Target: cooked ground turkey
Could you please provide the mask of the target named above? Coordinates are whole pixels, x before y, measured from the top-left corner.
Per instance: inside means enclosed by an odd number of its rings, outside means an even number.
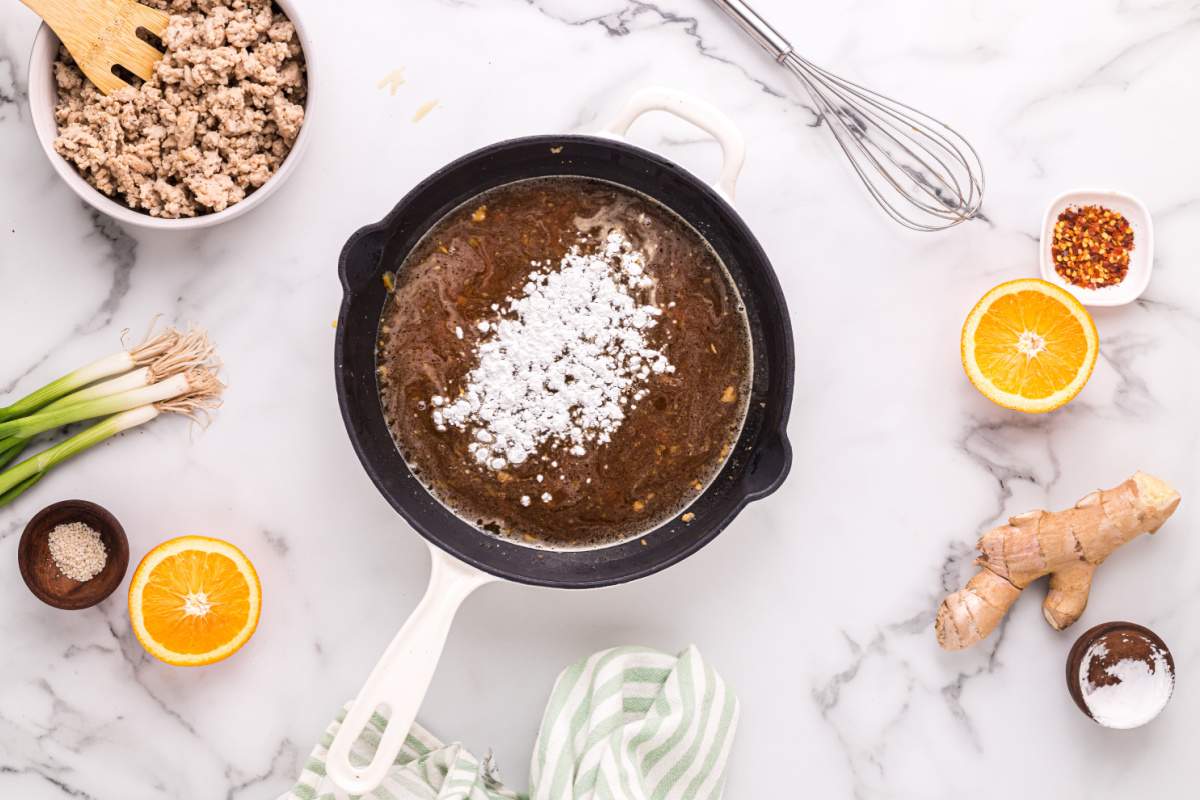
[[[103,96],[84,76],[63,48],[54,66],[59,93],[55,111],[59,132],[54,148],[96,189],[152,216],[170,218],[189,217],[222,210],[238,202],[265,183],[285,160],[303,124],[306,81],[303,53],[293,24],[267,0],[142,0],[172,14],[164,42],[167,51],[150,81]]]

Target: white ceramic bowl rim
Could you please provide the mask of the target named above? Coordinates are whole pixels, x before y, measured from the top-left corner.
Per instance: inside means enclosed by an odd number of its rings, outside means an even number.
[[[241,216],[264,202],[296,168],[309,140],[315,92],[313,48],[293,0],[273,0],[295,26],[305,59],[307,87],[305,105],[305,118],[291,150],[277,171],[261,186],[241,201],[221,211],[194,217],[172,219],[157,217],[133,209],[109,197],[90,185],[75,168],[55,151],[53,144],[58,132],[53,112],[57,97],[53,66],[60,42],[56,34],[43,22],[34,39],[28,70],[29,84],[28,97],[31,117],[38,140],[55,171],[76,194],[95,209],[121,222],[140,227],[164,230],[193,230],[214,226]]]
[[[1137,299],[1148,286],[1153,268],[1154,248],[1153,221],[1147,208],[1139,199],[1127,193],[1109,189],[1091,189],[1085,188],[1064,192],[1053,199],[1047,207],[1043,220],[1040,244],[1040,269],[1042,278],[1065,289],[1087,306],[1099,307],[1124,305]],[[1083,288],[1070,283],[1057,274],[1050,251],[1054,225],[1062,208],[1089,204],[1107,205],[1124,214],[1134,229],[1135,239],[1128,273],[1123,281],[1114,285],[1097,289]]]

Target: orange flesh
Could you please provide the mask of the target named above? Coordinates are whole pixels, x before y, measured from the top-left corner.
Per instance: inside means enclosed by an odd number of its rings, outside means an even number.
[[[1059,300],[1034,291],[1021,291],[997,299],[983,316],[974,337],[975,358],[980,370],[1000,390],[1032,399],[1045,398],[1068,386],[1078,374],[1087,356],[1088,346],[1086,335],[1081,324]],[[1023,334],[1027,332],[1042,337],[1042,348],[1032,357],[1018,347]]]
[[[233,640],[245,626],[250,613],[250,587],[232,559],[222,554],[188,551],[167,558],[154,567],[144,588],[142,606],[145,630],[157,643],[177,653],[186,654],[207,653]],[[206,613],[186,613],[187,599],[191,595],[196,610],[201,610],[196,602],[201,594],[208,605]]]

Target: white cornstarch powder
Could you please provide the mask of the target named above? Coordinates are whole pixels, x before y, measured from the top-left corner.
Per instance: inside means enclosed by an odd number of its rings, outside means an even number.
[[[98,532],[83,522],[73,522],[57,525],[48,535],[49,550],[55,565],[64,576],[82,582],[89,580],[101,572],[107,562],[107,552]]]
[[[499,318],[476,324],[485,337],[475,348],[479,364],[467,374],[463,392],[454,399],[439,395],[431,397],[432,417],[438,430],[470,430],[474,441],[468,446],[476,462],[493,470],[523,463],[548,441],[567,446],[572,455],[585,456],[587,444],[608,442],[625,418],[625,404],[644,395],[643,385],[653,375],[675,371],[665,354],[647,345],[647,332],[658,324],[661,308],[639,302],[629,290],[653,288],[655,282],[646,275],[646,258],[619,232],[611,232],[596,251],[586,252],[575,245],[557,265],[535,262],[519,297],[507,299],[505,307],[493,306]]]
[[[1170,698],[1174,687],[1174,675],[1161,649],[1151,643],[1149,659],[1124,658],[1107,667],[1105,673],[1116,681],[1105,685],[1095,685],[1089,679],[1089,672],[1093,659],[1106,657],[1109,651],[1103,641],[1094,644],[1088,649],[1080,665],[1079,678],[1085,703],[1096,721],[1110,728],[1122,729],[1135,728],[1148,722],[1158,715]]]

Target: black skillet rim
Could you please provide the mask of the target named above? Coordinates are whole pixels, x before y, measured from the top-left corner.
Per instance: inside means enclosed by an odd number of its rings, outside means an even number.
[[[362,466],[385,499],[418,534],[452,556],[497,577],[529,585],[565,588],[594,588],[627,582],[656,573],[694,554],[720,534],[749,503],[773,493],[787,478],[793,457],[787,432],[794,382],[794,347],[786,301],[769,259],[739,213],[707,183],[671,160],[622,140],[586,135],[542,135],[508,139],[479,148],[445,165],[416,185],[378,222],[364,226],[350,236],[339,255],[339,275],[343,290],[335,342],[335,378],[339,405],[348,436]],[[409,476],[441,510],[444,524],[463,527],[492,547],[484,558],[459,550],[392,492],[362,440],[370,433],[358,430],[350,403],[345,361],[348,316],[356,293],[348,273],[350,258],[373,235],[387,233],[422,193],[467,164],[510,149],[538,146],[558,148],[575,144],[599,146],[644,159],[684,180],[710,203],[716,204],[721,217],[736,230],[740,246],[750,251],[746,262],[761,265],[757,278],[766,282],[766,291],[757,293],[779,330],[780,353],[770,361],[776,374],[768,387],[778,395],[778,425],[762,431],[746,460],[752,460],[770,448],[775,474],[752,489],[735,488],[736,499],[722,516],[710,516],[686,529],[687,543],[662,557],[640,560],[637,565],[615,574],[602,568],[595,575],[562,577],[542,573],[537,565],[532,573],[505,568],[504,550],[515,549],[536,563],[543,558],[586,558],[590,555],[647,552],[646,541],[670,530],[670,522],[634,540],[591,550],[542,550],[484,533],[464,521],[431,496],[417,480]],[[716,486],[715,482],[693,504],[693,508]],[[482,185],[474,191],[476,195],[492,186]],[[656,195],[655,199],[672,207],[670,201]],[[375,265],[376,274],[382,275],[381,264]],[[721,475],[731,468],[727,462]],[[736,446],[744,445],[740,436]]]

